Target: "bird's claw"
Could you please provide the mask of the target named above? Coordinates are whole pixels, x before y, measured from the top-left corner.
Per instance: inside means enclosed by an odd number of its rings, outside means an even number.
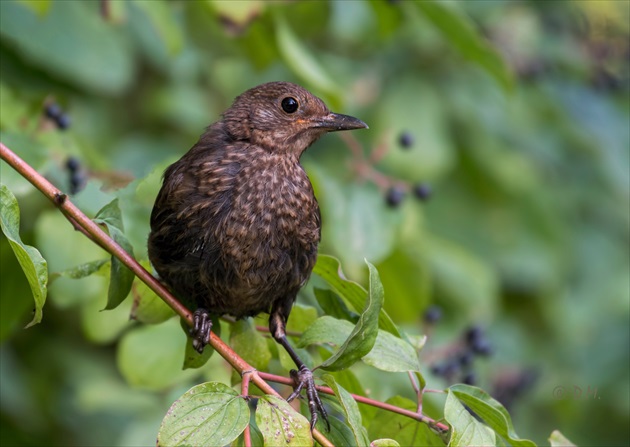
[[[193,327],[190,329],[189,333],[192,339],[192,343],[195,350],[201,354],[203,351],[205,346],[208,342],[212,326],[212,321],[208,312],[202,308],[198,308],[193,314]]]
[[[312,431],[315,427],[318,417],[318,413],[321,415],[327,426],[327,430],[330,431],[330,425],[327,413],[319,397],[315,384],[312,372],[305,366],[301,366],[299,371],[293,370],[290,371],[290,375],[295,384],[294,390],[287,400],[289,402],[300,396],[302,389],[305,389],[311,416],[310,427]]]

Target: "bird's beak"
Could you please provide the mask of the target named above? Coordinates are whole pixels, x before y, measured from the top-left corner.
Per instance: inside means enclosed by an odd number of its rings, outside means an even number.
[[[326,129],[331,132],[334,131],[338,131],[368,128],[368,125],[362,121],[354,117],[346,115],[333,113],[332,112],[322,117],[314,120],[313,127]]]

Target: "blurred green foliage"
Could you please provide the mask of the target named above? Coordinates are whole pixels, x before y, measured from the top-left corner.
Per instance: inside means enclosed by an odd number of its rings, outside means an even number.
[[[376,167],[392,180],[431,183],[435,195],[425,205],[409,195],[395,210],[385,204],[383,189],[358,175],[356,158],[340,138],[329,135],[304,154],[303,160],[320,201],[324,225],[320,252],[338,256],[349,278],[366,282],[365,257],[378,268],[385,290],[384,309],[410,334],[423,335],[422,314],[431,303],[441,306],[445,317],[433,328],[426,346],[426,358],[459,338],[467,325],[484,325],[496,355],[476,367],[480,386],[491,393],[512,373],[531,368],[539,380],[509,407],[517,432],[541,445],[556,427],[578,445],[627,445],[630,413],[630,245],[629,10],[627,2],[414,2],[406,1],[268,2],[104,1],[0,1],[0,140],[65,191],[71,186],[65,160],[76,156],[87,184],[72,200],[90,216],[118,197],[127,236],[138,259],[145,260],[149,215],[164,168],[185,152],[241,91],[272,79],[298,82],[323,98],[333,110],[362,118],[371,128],[355,135],[367,155],[381,146],[388,149]],[[132,299],[106,312],[108,280],[100,274],[76,280],[63,275],[51,282],[41,324],[24,331],[34,305],[28,283],[3,234],[0,240],[1,275],[0,324],[0,444],[7,445],[153,445],[160,422],[172,402],[201,379],[229,383],[231,371],[216,354],[203,369],[181,371],[186,339],[175,320],[147,326],[128,320]],[[21,211],[21,239],[41,251],[52,274],[108,256],[68,224],[59,212],[4,163],[0,164],[1,181],[17,196]],[[374,398],[415,399],[405,374],[389,375],[363,366],[354,372]],[[259,337],[258,362],[277,372],[287,363],[272,342]],[[57,103],[70,120],[70,129],[59,131],[43,110]],[[403,131],[413,136],[413,148],[402,151],[397,142]],[[446,384],[430,374],[427,359],[425,377],[432,389]],[[302,302],[317,305],[311,286],[301,295]],[[252,327],[243,324],[229,338],[235,342]],[[131,295],[150,294],[136,282]]]

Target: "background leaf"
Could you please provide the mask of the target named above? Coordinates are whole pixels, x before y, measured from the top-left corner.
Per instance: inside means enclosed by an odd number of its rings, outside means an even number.
[[[20,210],[15,196],[11,193],[5,185],[0,185],[0,220],[2,232],[7,238],[16,257],[29,283],[35,304],[33,320],[26,326],[29,327],[42,321],[42,309],[46,300],[47,292],[48,272],[46,260],[42,257],[39,251],[33,247],[23,244],[19,234],[20,222]]]
[[[187,337],[176,319],[171,319],[159,325],[146,326],[140,327],[126,333],[122,338],[118,347],[117,358],[118,368],[125,379],[130,385],[144,389],[163,390],[186,378],[190,379],[199,375],[197,370],[189,370],[181,371],[182,357]]]
[[[12,46],[34,64],[84,88],[100,93],[120,93],[130,86],[134,72],[134,67],[131,49],[122,33],[112,26],[99,19],[96,10],[83,3],[75,2],[53,2],[45,16],[40,16],[22,3],[13,1],[3,1],[0,6],[0,33],[5,41],[10,42]],[[58,29],[64,29],[65,33],[59,34]]]
[[[445,38],[465,57],[477,63],[491,74],[506,89],[511,89],[513,85],[513,78],[507,67],[497,51],[492,48],[476,31],[467,18],[457,11],[453,5],[439,2],[417,2],[417,6],[442,33]]]

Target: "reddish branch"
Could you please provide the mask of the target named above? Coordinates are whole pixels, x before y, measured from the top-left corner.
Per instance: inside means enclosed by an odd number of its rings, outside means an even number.
[[[84,234],[112,255],[116,257],[150,288],[190,325],[192,325],[192,313],[176,299],[169,291],[106,233],[71,202],[68,197],[7,147],[0,141],[0,157],[45,195],[64,215],[76,229]],[[257,371],[220,339],[215,333],[211,333],[209,344],[237,371],[243,375],[242,389],[244,394],[248,394],[249,382],[254,383],[263,393],[279,395],[266,381],[270,381],[292,386],[294,382],[289,378]],[[438,422],[420,413],[408,410],[361,396],[353,395],[355,401],[397,413],[427,424],[438,431],[443,432],[448,430],[448,426]],[[329,440],[318,430],[313,430],[313,436],[323,447],[333,447]],[[333,391],[326,387],[317,387],[320,392],[333,395]],[[245,445],[251,445],[251,439],[247,440]]]

